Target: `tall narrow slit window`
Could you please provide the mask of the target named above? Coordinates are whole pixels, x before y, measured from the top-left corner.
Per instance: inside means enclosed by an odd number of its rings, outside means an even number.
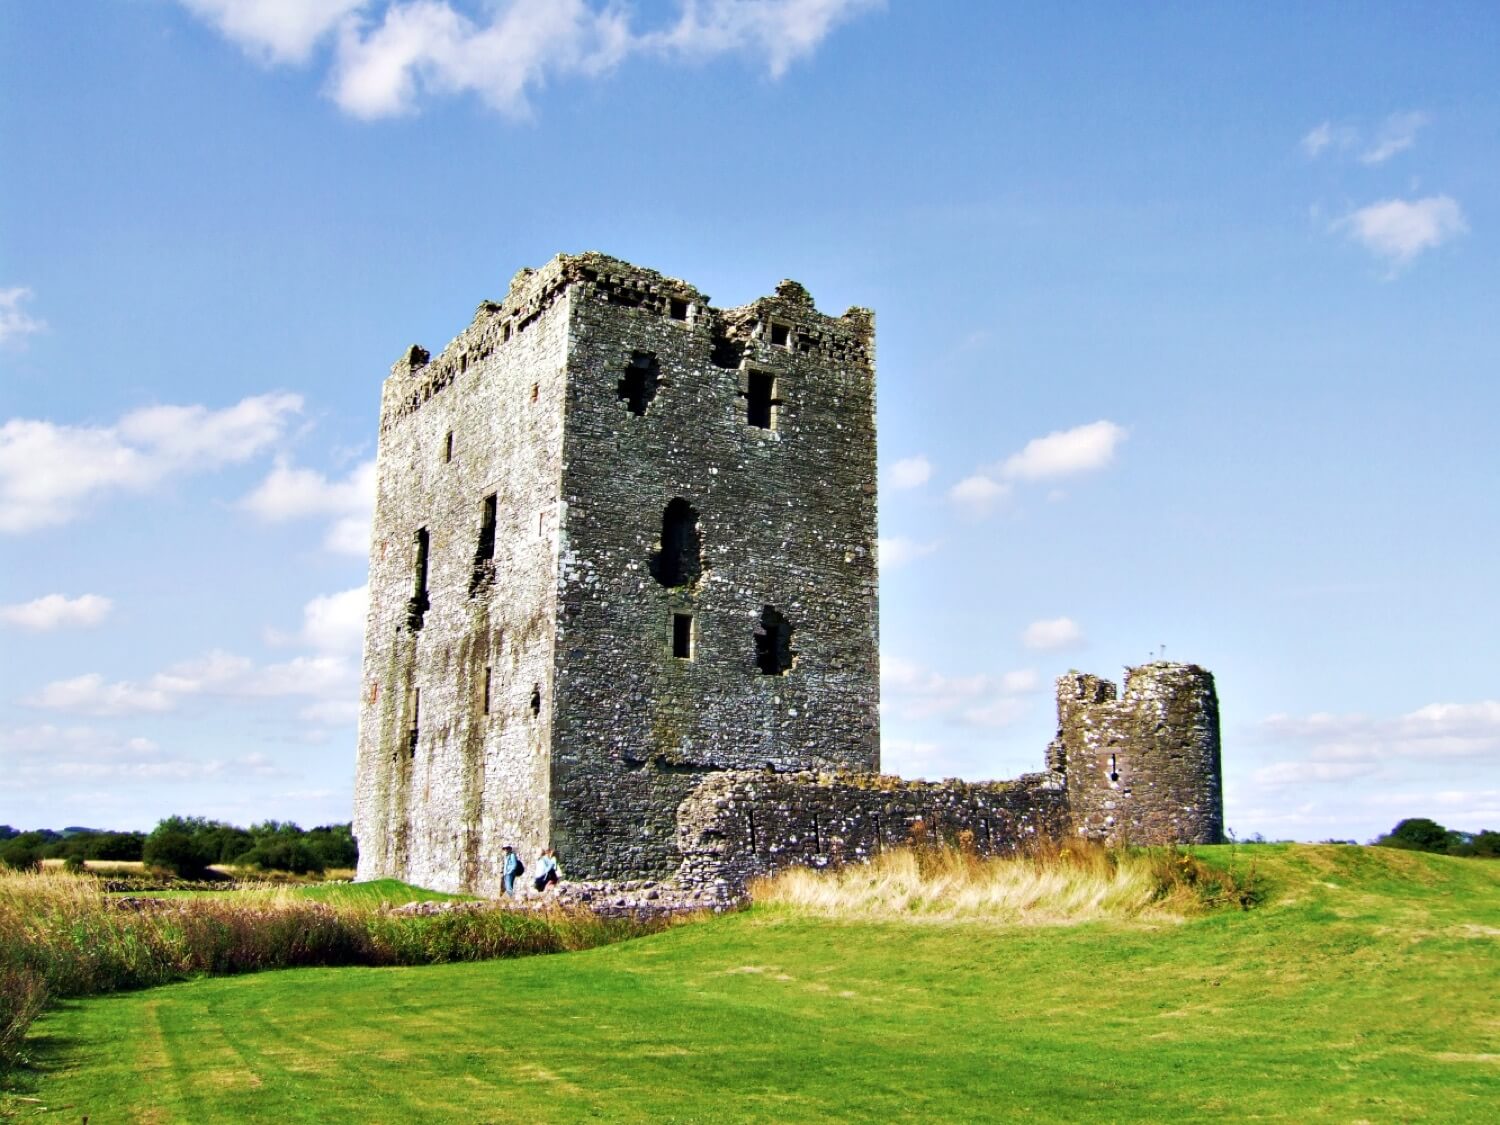
[[[659,384],[659,363],[654,353],[635,351],[617,386],[618,397],[625,401],[630,412],[638,416],[644,416],[657,392]]]
[[[764,429],[775,430],[781,401],[776,396],[776,378],[767,372],[751,371],[748,375],[746,393],[746,420],[749,425]]]
[[[422,628],[425,614],[430,607],[428,581],[429,531],[425,528],[421,528],[415,534],[414,587],[412,596],[408,604],[408,626],[414,630]]]
[[[486,664],[484,668],[481,695],[482,714],[490,715],[492,706],[492,665]]]
[[[447,431],[445,438],[443,459],[444,463],[451,463],[453,457],[454,441],[454,435],[453,431]]]
[[[672,613],[672,651],[674,659],[693,660],[693,618],[691,614],[683,613]]]
[[[796,653],[790,647],[793,628],[789,621],[774,607],[765,605],[754,633],[756,666],[763,675],[784,675],[794,666]]]
[[[412,688],[410,698],[410,710],[407,751],[409,757],[415,757],[419,738],[420,720],[420,688]]]
[[[497,494],[490,494],[483,499],[481,510],[481,519],[469,592],[472,596],[489,587],[493,581],[497,515]]]

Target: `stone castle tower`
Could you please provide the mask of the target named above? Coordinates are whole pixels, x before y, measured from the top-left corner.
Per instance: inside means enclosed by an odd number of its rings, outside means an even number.
[[[395,364],[383,388],[355,807],[361,878],[392,876],[434,888],[495,889],[504,843],[531,855],[551,843],[574,878],[670,874],[680,861],[677,808],[709,774],[727,770],[879,770],[873,315],[861,308],[826,317],[794,281],[739,309],[717,310],[692,286],[599,254],[581,254],[517,274],[504,301],[480,305],[472,324],[435,357],[415,346]]]

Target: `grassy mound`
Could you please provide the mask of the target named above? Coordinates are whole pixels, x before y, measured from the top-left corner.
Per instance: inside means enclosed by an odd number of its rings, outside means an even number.
[[[40,1017],[28,1046],[35,1061],[12,1108],[64,1107],[97,1120],[214,1121],[616,1121],[1089,1120],[1469,1121],[1487,1119],[1500,1101],[1500,1031],[1494,999],[1500,980],[1500,864],[1377,849],[1283,846],[1250,848],[1268,895],[1259,909],[1194,912],[1168,925],[1141,916],[1065,927],[843,920],[793,906],[758,907],[643,939],[555,957],[394,969],[313,969],[216,979],[63,1004]],[[1246,862],[1246,850],[1196,849],[1205,864],[1223,869]]]

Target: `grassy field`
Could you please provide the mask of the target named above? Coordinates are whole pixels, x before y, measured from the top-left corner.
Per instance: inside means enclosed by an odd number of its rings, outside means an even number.
[[[1471,1121],[1493,1119],[1500,1094],[1500,863],[1335,846],[1252,848],[1270,900],[1253,911],[1224,910],[1182,922],[1142,920],[1063,926],[837,920],[794,905],[764,906],[635,941],[563,955],[417,968],[295,970],[199,981],[62,1004],[37,1022],[29,1048],[37,1066],[5,1104],[12,1113],[109,1121],[640,1121],[933,1119]],[[1227,849],[1204,849],[1212,862],[1228,862]]]

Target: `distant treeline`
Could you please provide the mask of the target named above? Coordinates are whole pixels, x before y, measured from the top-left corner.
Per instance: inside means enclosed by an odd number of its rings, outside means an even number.
[[[228,864],[303,874],[356,866],[358,855],[351,824],[324,825],[305,831],[294,823],[271,820],[243,828],[203,817],[171,817],[162,820],[150,833],[105,831],[85,828],[46,829],[21,832],[8,825],[0,825],[0,864],[15,869],[35,868],[42,859],[60,858],[77,867],[89,860],[143,861],[149,866],[167,869],[184,878],[201,877],[213,864]]]
[[[1388,833],[1377,838],[1373,844],[1380,846],[1458,856],[1493,858],[1500,858],[1500,831],[1486,830],[1472,833],[1449,829],[1428,818],[1409,818],[1402,820]]]

